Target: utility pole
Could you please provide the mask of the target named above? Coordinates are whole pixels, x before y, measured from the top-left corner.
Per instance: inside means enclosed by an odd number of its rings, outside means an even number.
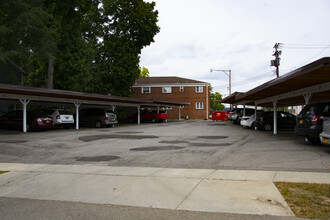
[[[218,70],[210,69],[210,72],[216,71],[220,71],[226,74],[229,78],[229,89],[228,87],[229,91],[229,95],[231,95],[231,69],[227,70]],[[232,109],[232,105],[230,103],[230,109]]]
[[[280,43],[276,43],[273,48],[275,49],[275,51],[273,55],[274,57],[275,55],[275,60],[271,60],[271,66],[275,66],[276,68],[276,75],[278,79],[279,75],[280,56],[279,58],[280,54],[281,56],[282,51],[278,50],[280,46]]]

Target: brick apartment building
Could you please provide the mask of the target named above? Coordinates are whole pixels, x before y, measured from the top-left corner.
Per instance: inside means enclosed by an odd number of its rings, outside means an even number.
[[[206,82],[203,82],[195,80],[177,77],[142,77],[137,79],[133,87],[134,92],[133,97],[137,98],[148,99],[158,99],[163,100],[183,102],[187,102],[192,103],[188,106],[181,107],[181,118],[187,116],[191,119],[207,119],[209,114],[209,92],[210,84]],[[167,111],[168,119],[179,119],[179,108],[174,108]]]

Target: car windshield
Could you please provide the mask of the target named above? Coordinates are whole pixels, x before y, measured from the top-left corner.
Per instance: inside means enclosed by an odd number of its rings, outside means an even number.
[[[54,110],[42,110],[41,113],[46,115],[50,115],[53,114]]]
[[[72,113],[70,111],[66,110],[58,110],[59,114],[64,115],[72,115]]]
[[[314,115],[316,111],[317,107],[316,109],[317,106],[313,105],[306,105],[300,113],[300,115],[308,115],[312,114]]]

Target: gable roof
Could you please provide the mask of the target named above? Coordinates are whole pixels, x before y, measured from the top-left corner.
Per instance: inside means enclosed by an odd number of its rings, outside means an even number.
[[[165,77],[141,77],[136,80],[134,85],[144,85],[157,84],[161,85],[166,84],[208,84],[210,83],[195,80],[184,78],[172,76],[167,76]]]
[[[277,78],[271,80],[244,93],[235,93],[221,100],[222,103],[255,105],[257,101],[259,106],[269,107],[273,107],[273,101],[276,100],[278,106],[300,105],[304,105],[306,102],[303,96],[308,93],[313,93],[311,99],[311,103],[330,100],[330,57],[325,57],[292,71]]]
[[[0,100],[4,99],[5,100],[9,99],[11,100],[28,99],[32,101],[40,102],[61,103],[80,103],[84,104],[105,105],[109,106],[110,105],[134,106],[138,105],[145,106],[150,106],[165,105],[172,106],[191,105],[187,102],[181,102],[161,100],[151,99],[142,99],[126,97],[112,96],[100,94],[80,92],[75,91],[61,90],[42,88],[24,86],[20,86],[7,84],[0,84]]]

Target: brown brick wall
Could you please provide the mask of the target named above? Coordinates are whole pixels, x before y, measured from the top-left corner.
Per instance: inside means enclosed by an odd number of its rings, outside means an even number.
[[[185,86],[183,92],[180,92],[180,86],[176,87],[172,87],[172,93],[162,93],[162,87],[151,87],[151,93],[147,94],[142,94],[141,87],[135,87],[133,97],[137,98],[148,99],[158,99],[163,100],[183,102],[187,102],[191,103],[191,104],[181,109],[181,117],[188,115],[190,119],[207,119],[207,103],[209,110],[209,101],[207,102],[207,95],[209,87],[207,86],[203,86],[203,93],[196,93],[196,86]],[[168,110],[168,119],[179,119],[179,110],[175,106],[172,110]],[[196,102],[203,102],[203,109],[196,109]],[[207,92],[206,90],[207,87]]]

